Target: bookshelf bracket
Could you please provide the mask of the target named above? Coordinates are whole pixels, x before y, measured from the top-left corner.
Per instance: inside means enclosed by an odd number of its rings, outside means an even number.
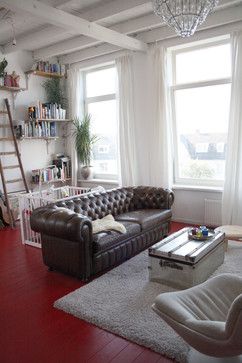
[[[49,146],[50,140],[46,139],[45,142],[46,140],[46,149],[48,155],[49,153]]]

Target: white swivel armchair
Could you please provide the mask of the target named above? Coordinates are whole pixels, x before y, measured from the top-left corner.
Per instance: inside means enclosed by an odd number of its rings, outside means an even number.
[[[222,362],[242,362],[242,345],[242,277],[230,274],[222,274],[194,287],[181,291],[165,293],[158,296],[152,306],[153,310],[171,326],[195,351],[191,351],[189,358],[189,362],[195,363]]]

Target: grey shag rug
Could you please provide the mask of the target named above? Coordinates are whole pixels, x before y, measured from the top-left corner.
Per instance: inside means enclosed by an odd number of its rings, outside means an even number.
[[[58,300],[54,304],[55,307],[86,321],[94,324],[106,330],[139,344],[179,362],[186,362],[189,347],[167,324],[152,311],[151,306],[156,296],[162,292],[173,291],[173,289],[157,283],[149,282],[148,277],[148,252],[145,251],[93,281]],[[242,243],[229,242],[229,247],[226,255],[224,264],[217,269],[213,276],[225,272],[238,274],[242,276]]]

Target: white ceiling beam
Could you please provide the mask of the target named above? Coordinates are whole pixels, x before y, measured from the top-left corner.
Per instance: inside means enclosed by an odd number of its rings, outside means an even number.
[[[115,51],[115,48],[113,47],[110,49],[111,53],[108,53],[104,50],[100,49],[104,46],[102,45],[98,51],[99,54],[92,58],[79,60],[71,65],[71,68],[76,67],[83,69],[87,69],[95,67],[101,64],[109,64],[114,61],[114,59],[125,54],[125,51]],[[229,33],[234,31],[238,31],[242,29],[242,22],[237,22],[221,26],[202,30],[197,32],[191,37],[186,39],[186,43],[194,42],[216,37],[222,36]],[[171,38],[165,39],[157,43],[169,47],[176,46],[184,44],[184,39],[180,37],[175,37]]]
[[[13,11],[20,10],[42,19],[48,23],[65,29],[69,33],[86,35],[95,39],[115,45],[122,48],[139,51],[147,51],[147,45],[140,41],[96,24],[63,11],[49,6],[36,0],[20,0],[16,1],[8,0],[1,0],[0,4]]]
[[[116,1],[111,1],[105,4],[99,3],[91,8],[83,11],[82,10],[80,15],[85,19],[89,21],[94,22],[92,21],[98,22],[107,20],[118,14],[126,13],[128,11],[134,8],[141,7],[145,6],[147,12],[152,10],[152,3],[148,0],[120,0]],[[78,2],[80,5],[80,1],[76,0],[72,0],[60,5],[56,8],[70,12],[73,3],[78,10]]]
[[[46,59],[57,55],[70,53],[81,49],[99,44],[99,42],[87,37],[80,36],[59,42],[60,37],[69,38],[65,30],[50,25],[44,29],[38,29],[38,31],[29,33],[28,35],[24,35],[17,38],[17,44],[15,47],[10,43],[3,47],[3,52],[6,54],[22,49],[33,49],[36,44],[40,44],[40,49],[34,52],[34,59]],[[114,0],[103,5],[99,5],[83,12],[82,17],[90,21],[102,22],[128,9],[134,8],[138,8],[143,5],[152,8],[151,2],[144,0]],[[126,34],[138,32],[160,26],[161,22],[159,18],[152,12],[152,13],[114,25],[110,29]],[[56,8],[70,10],[69,6],[80,7],[81,0],[71,0],[57,6]],[[218,9],[224,8],[242,3],[242,0],[220,0]],[[48,46],[44,46],[45,38],[50,38],[55,44]]]
[[[230,8],[221,10],[213,13],[207,19],[197,30],[195,34],[200,31],[206,29],[210,29],[214,27],[224,26],[231,23],[235,22],[242,21],[242,5],[241,5],[234,8]],[[174,38],[178,39],[178,37],[175,37],[174,30],[171,28],[163,25],[163,26],[144,32],[140,33],[137,37],[141,40],[147,43],[152,43],[156,41],[160,41],[165,39]],[[63,63],[69,64],[88,59],[89,56],[94,57],[95,51],[96,50],[98,56],[102,54],[102,49],[101,44],[99,47],[89,48],[79,51],[60,57],[60,61]],[[107,49],[108,48],[104,47],[104,54],[107,54]],[[194,37],[187,38],[192,40]],[[185,41],[182,37],[182,41],[185,42]]]
[[[146,4],[148,0],[117,0],[110,3],[104,4],[83,12],[82,17],[87,20],[90,21],[102,22],[120,13],[125,11],[125,9],[136,8]],[[13,46],[11,42],[3,47],[5,55],[6,54],[13,52],[17,49],[29,49],[34,48],[39,41],[43,42],[47,38],[51,39],[51,41],[55,42],[55,35],[66,37],[66,30],[49,25],[47,29],[39,30],[36,32],[32,32],[27,35],[17,37],[17,46]],[[77,42],[72,45],[72,38],[69,45],[68,42],[58,43],[55,50],[55,45],[51,45],[47,47],[41,45],[40,50],[43,46],[43,50],[40,54],[36,54],[36,59],[43,59],[55,56],[59,54],[63,54],[63,50],[66,46],[70,48],[67,52],[72,52],[82,48],[82,40],[85,39],[84,44],[92,41],[94,46],[97,42],[90,38],[84,38],[82,35],[76,38]],[[55,7],[59,9],[66,9],[68,12],[68,6],[81,4],[79,0],[72,0]],[[151,7],[151,3],[148,3]]]
[[[104,43],[106,44],[101,44],[95,47],[88,48],[81,52],[82,56],[81,60],[90,59],[103,55],[112,53],[120,51],[120,48],[114,46],[110,44],[108,44]],[[80,57],[75,58],[75,62],[79,62],[80,61]],[[70,64],[73,63],[71,60]],[[63,58],[65,58],[64,56]]]
[[[100,44],[100,42],[86,37],[77,37],[46,47],[39,49],[33,53],[35,59],[43,59],[55,56],[62,54],[66,54]],[[139,17],[135,19],[131,19],[127,21],[111,26],[110,29],[114,30],[121,33],[128,34],[144,31],[145,29],[150,30],[156,27],[160,27],[162,23],[160,19],[154,13],[150,13],[150,14]],[[237,20],[238,14],[236,8],[229,9],[224,7],[229,4],[229,0],[222,0],[221,4],[219,9],[225,9],[223,10],[219,10],[210,15],[207,20],[205,25],[207,26],[211,23],[215,22],[215,26],[219,26],[219,20],[221,20],[221,24],[228,22],[230,22],[233,17]],[[237,0],[232,3],[236,4],[241,3],[241,0]],[[157,29],[157,33],[159,34],[160,30]],[[148,34],[148,38],[150,35],[152,38],[152,34]],[[171,29],[171,36],[175,36],[173,35]],[[146,43],[150,42],[147,39]]]
[[[76,8],[80,7],[80,6],[82,2],[81,0],[69,0],[57,6],[56,7],[63,10],[67,10],[72,7]],[[241,1],[239,0],[220,0],[219,3],[218,7],[222,8],[224,6],[228,6],[226,5],[233,6],[239,3]],[[134,7],[135,0],[122,0],[124,1],[120,1],[120,5],[121,7],[122,5],[121,4],[127,2],[129,3],[131,7]],[[143,1],[141,0],[142,3],[149,3],[150,7],[150,10],[152,7],[152,1],[150,0],[145,0]],[[102,7],[105,5],[101,5],[97,4],[99,5],[93,7],[90,11],[91,12],[95,11],[98,7]],[[111,1],[107,4],[111,5],[113,1]]]
[[[39,49],[33,53],[35,59],[44,59],[48,58],[62,54],[66,54],[72,52],[85,48],[93,46],[101,43],[99,42],[87,37],[81,37],[79,36],[74,38],[70,39],[45,47]],[[114,30],[121,33],[128,34],[142,31],[146,29],[151,29],[157,26],[160,26],[160,19],[152,13],[151,14],[145,15],[135,19],[132,19],[110,27],[110,29]]]
[[[106,55],[115,53],[112,59],[114,59],[119,52],[118,48],[111,45],[101,44],[95,48],[90,48],[74,53],[70,56],[71,55],[61,57],[60,60],[63,63],[69,64],[73,64],[77,63],[81,65],[82,63],[85,64],[85,68],[89,64],[89,60],[93,61],[97,64],[94,60],[96,58],[98,59]],[[207,29],[202,29],[197,31],[193,36],[186,39],[186,43],[188,43],[227,34],[233,31],[237,31],[242,30],[242,21]],[[184,38],[179,37],[175,36],[171,37],[169,32],[166,33],[167,37],[159,41],[158,44],[162,44],[169,47],[184,44]],[[167,30],[170,30],[166,27],[164,27],[164,37]],[[155,42],[155,39],[152,41]]]

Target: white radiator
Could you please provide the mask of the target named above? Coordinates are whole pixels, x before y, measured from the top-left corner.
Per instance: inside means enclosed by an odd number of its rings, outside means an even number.
[[[204,218],[204,225],[214,227],[220,226],[222,223],[222,210],[221,212],[222,204],[220,200],[205,199]]]

